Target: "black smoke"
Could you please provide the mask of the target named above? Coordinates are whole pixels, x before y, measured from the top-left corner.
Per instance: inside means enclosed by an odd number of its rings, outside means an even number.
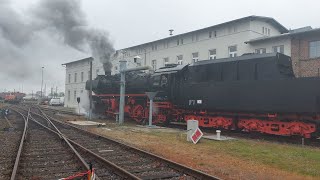
[[[109,36],[107,32],[102,30],[94,29],[89,27],[84,13],[81,9],[81,4],[79,0],[41,0],[38,6],[34,7],[33,13],[36,20],[37,25],[36,26],[50,31],[58,34],[64,41],[68,45],[78,50],[83,51],[87,51],[88,47],[92,54],[95,59],[99,59],[104,65],[105,71],[111,71],[112,66],[110,62],[110,57],[114,50],[112,43],[110,43]]]
[[[32,52],[29,51],[41,51],[41,49],[34,49],[30,48],[34,42],[35,39],[40,39],[41,35],[46,34],[46,36],[64,44],[77,50],[93,56],[96,60],[100,60],[103,64],[106,71],[110,71],[112,67],[110,60],[110,56],[114,51],[113,45],[110,41],[108,32],[90,27],[88,23],[85,15],[81,8],[81,0],[41,0],[28,11],[23,14],[18,13],[13,9],[9,0],[0,0],[0,57],[1,61],[0,70],[1,68],[0,74],[1,78],[5,76],[16,79],[22,78],[27,79],[34,79],[35,63],[41,64],[41,62],[32,62]]]

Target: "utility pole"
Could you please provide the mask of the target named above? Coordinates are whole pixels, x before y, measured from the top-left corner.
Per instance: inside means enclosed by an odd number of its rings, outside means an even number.
[[[89,76],[90,84],[89,99],[90,106],[89,113],[89,118],[91,121],[92,117],[92,64],[93,58],[91,58],[90,63],[90,69]]]
[[[120,73],[121,77],[120,82],[120,94],[119,111],[119,123],[120,125],[124,123],[124,114],[125,96],[125,73],[128,72],[144,70],[151,70],[152,68],[148,66],[145,66],[133,68],[127,69],[126,63],[128,62],[125,60],[120,60]]]
[[[45,83],[44,93],[44,97],[46,97],[46,85]]]
[[[42,95],[43,85],[43,71],[44,67],[42,67],[42,75],[41,88],[41,97],[42,99]]]
[[[125,73],[127,61],[125,60],[120,60],[120,73],[121,77],[120,82],[120,94],[119,111],[119,124],[123,124],[124,122],[124,112],[125,96]]]

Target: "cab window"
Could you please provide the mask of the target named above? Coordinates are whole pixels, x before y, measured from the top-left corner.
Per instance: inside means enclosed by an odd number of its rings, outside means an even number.
[[[154,76],[153,79],[153,86],[160,86],[160,77],[161,79],[160,75],[156,75],[158,76]]]

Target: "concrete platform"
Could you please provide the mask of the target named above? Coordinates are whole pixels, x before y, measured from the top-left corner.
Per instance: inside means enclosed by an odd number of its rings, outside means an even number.
[[[102,123],[91,121],[67,121],[70,123],[83,126],[106,126],[106,123]]]
[[[203,138],[211,140],[223,141],[230,140],[235,140],[235,138],[224,136],[220,136],[219,140],[216,135],[206,135],[201,138]]]

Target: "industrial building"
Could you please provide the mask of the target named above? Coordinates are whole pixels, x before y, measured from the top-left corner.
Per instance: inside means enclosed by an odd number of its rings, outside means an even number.
[[[291,56],[296,76],[319,76],[320,72],[320,29],[314,29],[307,27],[293,30],[289,30],[274,19],[269,17],[255,16],[250,16],[238,19],[194,31],[176,35],[170,35],[169,37],[122,49],[116,51],[111,60],[113,65],[112,74],[119,73],[119,61],[124,59],[128,61],[127,65],[129,68],[139,66],[148,66],[157,69],[171,63],[183,64],[187,64],[202,60],[241,56],[248,53],[264,53],[279,52]],[[77,61],[66,63],[66,71],[65,106],[71,107],[76,106],[76,97],[83,93],[85,88],[85,82],[88,78],[89,64],[88,58]],[[93,72],[93,79],[98,74],[103,74],[103,68],[101,63],[94,61]]]

